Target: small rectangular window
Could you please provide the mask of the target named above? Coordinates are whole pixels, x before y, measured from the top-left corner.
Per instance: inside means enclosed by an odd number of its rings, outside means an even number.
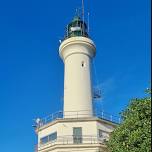
[[[49,140],[48,141],[48,136],[46,136],[40,139],[41,144],[44,144],[48,142]]]
[[[41,144],[44,144],[48,142],[53,141],[57,139],[57,132],[55,132],[47,136],[41,138],[40,141]]]
[[[52,141],[57,139],[57,132],[55,132],[49,135],[49,141]]]
[[[86,63],[83,61],[82,60],[81,65],[82,67],[86,67]]]
[[[98,131],[98,135],[100,139],[101,138],[103,137],[103,132],[100,128]]]

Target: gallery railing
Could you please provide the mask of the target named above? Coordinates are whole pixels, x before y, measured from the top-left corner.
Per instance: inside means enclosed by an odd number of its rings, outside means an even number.
[[[47,116],[48,117],[42,118],[43,119],[37,118],[35,121],[35,125],[33,125],[37,128],[41,127],[55,120],[64,119],[68,119],[68,118],[72,119],[85,118],[90,118],[90,114],[89,116],[87,111],[70,111],[64,112],[60,111],[58,112],[57,112]],[[103,111],[97,111],[95,112],[94,112],[92,117],[95,118],[99,118],[103,120],[109,121],[113,123],[119,124],[121,122],[121,118],[107,113]]]
[[[93,144],[105,144],[105,141],[106,143],[108,137],[104,137],[90,136],[89,135],[78,137],[70,135],[71,136],[61,136],[57,137],[57,139],[49,141],[50,142],[43,143],[39,143],[37,147],[37,151],[39,149],[41,149],[57,145],[77,145],[90,144],[88,145]]]

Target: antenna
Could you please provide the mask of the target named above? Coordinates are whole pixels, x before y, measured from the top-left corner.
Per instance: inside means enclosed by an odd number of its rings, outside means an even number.
[[[82,17],[84,23],[84,0],[82,0]]]
[[[90,31],[90,13],[88,11],[88,35]]]
[[[84,0],[82,0],[82,14],[83,26],[83,35],[84,33]]]
[[[75,15],[79,17],[80,17],[80,12],[81,8],[76,8],[76,11]]]

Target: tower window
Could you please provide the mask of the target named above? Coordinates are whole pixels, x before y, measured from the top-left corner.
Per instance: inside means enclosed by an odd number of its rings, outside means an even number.
[[[49,141],[52,141],[57,139],[57,132],[55,132],[49,135]]]
[[[49,141],[48,136],[46,136],[40,139],[41,144],[44,144],[48,142]]]
[[[82,60],[81,66],[84,67],[86,66],[86,63],[83,61]]]
[[[41,138],[40,140],[41,144],[47,144],[45,143],[53,141],[57,139],[57,132],[55,132],[47,136]]]
[[[101,138],[103,137],[103,132],[100,128],[98,131],[98,135],[100,139]]]

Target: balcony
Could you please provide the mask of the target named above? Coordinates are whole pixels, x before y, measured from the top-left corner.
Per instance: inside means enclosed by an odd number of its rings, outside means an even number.
[[[67,146],[73,148],[80,147],[78,148],[85,147],[90,148],[96,145],[98,148],[98,146],[102,147],[101,146],[105,147],[105,142],[107,141],[107,137],[104,137],[100,138],[96,136],[87,136],[75,137],[71,135],[67,136],[57,137],[57,139],[56,140],[45,143],[39,143],[38,147],[37,145],[37,151],[35,152],[39,151],[43,151],[43,149],[57,148],[61,147],[66,148]]]
[[[89,112],[85,111],[70,111],[62,112],[64,111],[60,111],[55,113],[54,113],[46,117],[41,119],[39,118],[38,117],[35,121],[35,125],[34,126],[36,129],[42,127],[47,124],[51,122],[56,120],[71,119],[89,118],[91,117],[87,114]],[[121,122],[121,118],[110,114],[102,111],[96,111],[95,113],[94,111],[92,118],[97,118],[107,121],[117,124],[120,124]],[[67,118],[68,117],[70,118]]]

